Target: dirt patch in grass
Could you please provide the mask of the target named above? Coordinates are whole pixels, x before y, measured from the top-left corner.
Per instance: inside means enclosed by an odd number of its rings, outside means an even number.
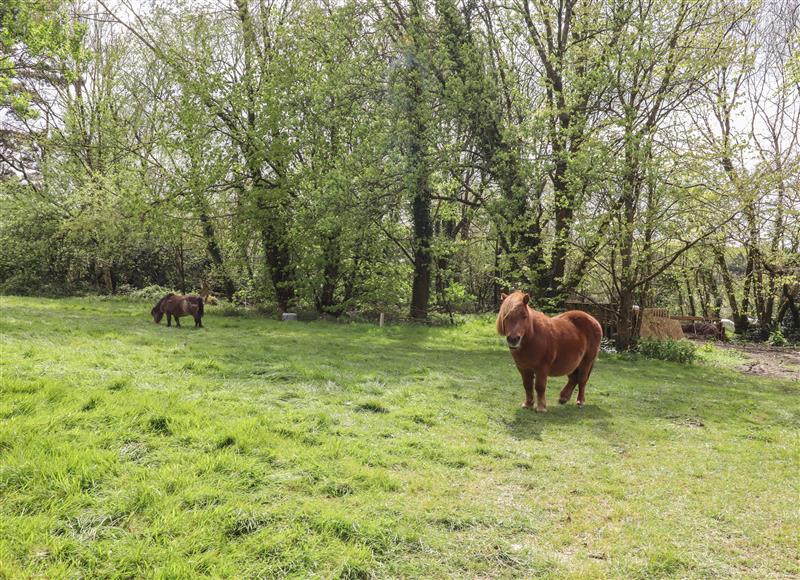
[[[744,355],[745,360],[737,369],[746,374],[793,380],[800,382],[800,350],[796,347],[777,347],[760,344],[742,344],[716,343],[719,348],[738,351]]]

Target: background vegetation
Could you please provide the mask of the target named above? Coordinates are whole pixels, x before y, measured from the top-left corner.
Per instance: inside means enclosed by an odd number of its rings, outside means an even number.
[[[0,292],[24,294],[119,293],[156,284],[188,292],[206,285],[227,298],[277,309],[300,308],[331,314],[383,311],[422,320],[434,314],[490,310],[503,289],[526,288],[543,310],[560,310],[571,295],[614,304],[620,325],[619,347],[636,341],[631,306],[667,306],[677,313],[731,316],[740,333],[797,335],[800,325],[798,273],[800,248],[798,4],[795,0],[731,1],[463,0],[401,1],[192,0],[133,2],[126,0],[6,0],[0,8]]]

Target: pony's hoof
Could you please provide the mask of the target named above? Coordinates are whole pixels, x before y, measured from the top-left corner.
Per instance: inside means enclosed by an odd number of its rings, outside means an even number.
[[[566,404],[568,401],[568,399],[564,398],[559,398],[558,403],[562,405]]]
[[[581,401],[577,401],[576,404],[579,407],[584,407],[585,403],[586,402]]]
[[[536,409],[535,409],[537,413],[545,413],[547,412],[547,408],[545,407],[536,407]]]
[[[524,402],[521,406],[521,408],[525,408],[528,409],[532,408],[533,404],[529,402]]]

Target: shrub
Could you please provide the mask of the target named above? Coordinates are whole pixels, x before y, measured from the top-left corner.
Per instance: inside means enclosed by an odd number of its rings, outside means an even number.
[[[788,342],[780,328],[779,328],[770,333],[768,339],[769,345],[781,347],[788,345]]]
[[[151,285],[140,289],[131,289],[129,285],[125,290],[128,297],[134,300],[151,301],[158,301],[168,293],[175,291],[158,285]],[[123,293],[123,287],[118,288],[119,293]]]
[[[613,339],[604,336],[601,340],[600,348],[601,352],[608,354],[616,354],[617,352],[616,345]]]
[[[690,363],[695,360],[697,348],[693,343],[685,339],[679,340],[659,340],[643,339],[639,341],[638,350],[642,355],[648,358],[663,360],[682,363]]]

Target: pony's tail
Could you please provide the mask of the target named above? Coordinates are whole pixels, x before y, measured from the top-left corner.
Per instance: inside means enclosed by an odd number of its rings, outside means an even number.
[[[199,296],[198,313],[201,318],[204,314],[204,301],[202,297],[200,297]]]

